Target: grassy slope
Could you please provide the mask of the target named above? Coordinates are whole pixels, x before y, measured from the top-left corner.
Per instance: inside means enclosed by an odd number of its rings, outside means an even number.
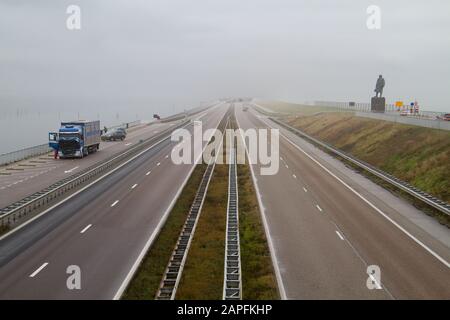
[[[189,300],[211,299],[216,300],[222,299],[223,287],[226,220],[226,215],[228,191],[228,165],[223,164],[221,165],[216,165],[214,173],[211,179],[207,193],[188,255],[176,296],[176,299]]]
[[[272,300],[280,298],[278,292],[276,280],[270,254],[267,243],[252,180],[249,165],[238,165],[238,176],[239,208],[239,218],[241,253],[241,264],[243,284],[242,283],[243,291],[242,295],[244,300],[256,300],[265,299]]]
[[[408,182],[427,192],[431,193],[448,202],[450,201],[450,132],[369,119],[355,117],[349,114],[329,113],[289,119],[289,123],[318,138],[334,145],[339,148]]]

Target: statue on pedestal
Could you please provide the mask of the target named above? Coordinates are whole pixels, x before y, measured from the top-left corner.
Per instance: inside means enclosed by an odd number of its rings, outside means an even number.
[[[381,74],[377,80],[375,90],[374,90],[376,94],[371,100],[371,111],[374,112],[380,112],[384,113],[385,111],[386,105],[385,98],[381,96],[383,95],[383,89],[385,85],[385,81]]]
[[[375,97],[382,97],[383,89],[385,85],[385,81],[381,74],[380,76],[379,74],[379,78],[377,79],[376,86],[375,90],[374,90],[376,94]]]

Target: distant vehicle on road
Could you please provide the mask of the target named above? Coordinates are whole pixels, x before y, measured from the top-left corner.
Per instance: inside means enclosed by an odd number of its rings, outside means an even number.
[[[438,117],[438,119],[446,121],[450,121],[450,113],[448,113],[443,115],[442,115]]]
[[[400,115],[401,116],[408,116],[409,114],[410,113],[406,110],[405,110],[401,112]]]
[[[127,133],[126,134],[126,129],[122,128],[117,128],[107,132],[101,136],[101,139],[104,141],[114,141],[119,140],[123,141],[126,137]]]
[[[62,122],[59,131],[49,133],[49,146],[55,150],[60,158],[64,158],[75,157],[82,158],[90,153],[96,152],[99,148],[101,138],[100,121],[94,121],[78,120],[80,121]]]

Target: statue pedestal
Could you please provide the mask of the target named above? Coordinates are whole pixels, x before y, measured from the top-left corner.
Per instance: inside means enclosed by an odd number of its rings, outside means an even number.
[[[372,97],[371,102],[371,111],[374,112],[380,112],[384,113],[385,111],[385,104],[386,106],[385,98],[383,97]]]

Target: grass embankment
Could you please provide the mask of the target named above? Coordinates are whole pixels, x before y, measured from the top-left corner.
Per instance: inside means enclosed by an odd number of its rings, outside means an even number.
[[[196,166],[190,178],[173,208],[164,226],[140,266],[129,286],[121,299],[135,299],[141,300],[154,299],[157,292],[164,273],[178,238],[183,225],[185,221],[206,167],[205,163]]]
[[[238,175],[239,209],[239,221],[241,252],[242,285],[243,287],[242,298],[248,300],[257,300],[264,299],[273,300],[280,299],[272,262],[263,226],[255,192],[251,176],[249,165],[244,165],[238,165],[237,171]]]
[[[186,262],[176,296],[176,299],[189,300],[195,300],[206,299],[217,300],[222,299],[223,289],[226,217],[228,190],[228,165],[224,164],[217,164],[214,170],[196,228],[195,233],[188,254]]]
[[[287,118],[287,122],[303,131],[383,170],[445,201],[450,203],[450,132],[446,131],[357,117],[349,114],[328,113],[324,114],[302,117],[293,117]]]
[[[228,182],[229,166],[225,164],[217,164],[211,180],[187,259],[176,297],[178,299],[222,299],[223,293],[224,263],[226,228],[226,222],[228,194]],[[277,285],[270,254],[268,247],[248,164],[238,166],[239,221],[242,279],[242,298],[247,300],[252,299],[279,299]],[[228,149],[224,146],[224,151]]]

